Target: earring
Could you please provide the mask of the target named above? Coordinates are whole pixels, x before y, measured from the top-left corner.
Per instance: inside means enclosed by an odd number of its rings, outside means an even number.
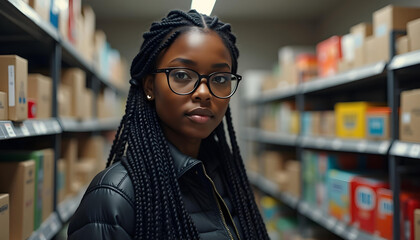
[[[148,100],[152,100],[152,96],[148,95],[146,96]]]

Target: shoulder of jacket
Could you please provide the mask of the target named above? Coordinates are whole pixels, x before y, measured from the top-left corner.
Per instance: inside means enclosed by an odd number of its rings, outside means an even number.
[[[105,188],[118,193],[124,197],[134,207],[134,191],[133,184],[129,176],[127,169],[123,166],[121,162],[118,162],[105,169],[95,176],[91,183],[86,191],[86,195],[93,191]]]

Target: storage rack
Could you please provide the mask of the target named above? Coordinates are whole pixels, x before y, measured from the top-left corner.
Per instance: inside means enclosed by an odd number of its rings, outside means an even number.
[[[52,119],[39,119],[28,120],[18,123],[10,121],[0,121],[0,142],[4,147],[12,141],[21,141],[37,139],[47,136],[55,152],[55,163],[59,159],[62,134],[87,132],[93,135],[106,131],[116,130],[120,120],[119,118],[97,119],[97,108],[95,103],[93,107],[93,120],[79,121],[71,119],[60,119],[58,115],[57,92],[60,81],[61,70],[62,66],[82,68],[86,73],[88,87],[93,89],[95,100],[101,88],[108,88],[121,97],[127,96],[128,92],[118,87],[107,79],[104,75],[99,72],[77,52],[74,46],[67,40],[60,35],[59,31],[48,22],[44,21],[29,5],[20,0],[5,0],[0,2],[0,50],[0,54],[16,54],[28,60],[29,72],[33,68],[48,69],[53,84],[52,91]],[[30,240],[39,240],[51,239],[59,232],[75,211],[85,191],[85,187],[77,195],[67,199],[63,203],[57,204],[57,194],[54,192],[53,213],[42,223],[40,228],[31,235]],[[57,175],[57,169],[55,164],[54,174]]]
[[[353,69],[330,77],[314,79],[309,82],[302,83],[295,87],[290,87],[283,89],[276,89],[265,92],[257,99],[245,99],[243,108],[259,106],[269,103],[294,99],[296,103],[296,108],[301,114],[304,110],[305,98],[312,97],[319,98],[324,94],[333,93],[339,91],[347,91],[359,87],[379,85],[386,89],[386,96],[388,104],[392,111],[390,123],[391,129],[391,139],[386,141],[354,140],[335,138],[304,136],[270,132],[250,127],[242,126],[242,138],[246,141],[296,148],[297,159],[302,159],[302,149],[309,149],[326,150],[340,152],[348,152],[364,154],[373,154],[385,156],[388,160],[389,170],[389,179],[394,196],[399,196],[401,181],[401,170],[404,159],[420,159],[420,143],[411,143],[400,141],[398,132],[399,124],[398,110],[400,103],[400,95],[401,91],[420,87],[420,83],[412,83],[404,88],[400,87],[402,79],[408,74],[420,74],[420,50],[395,56],[395,37],[404,33],[393,31],[390,35],[390,52],[392,57],[389,62],[380,62]],[[315,222],[344,239],[353,240],[379,240],[383,238],[368,234],[351,226],[345,224],[332,217],[327,215],[320,210],[311,208],[305,201],[280,192],[275,184],[266,179],[260,174],[253,172],[247,172],[251,184],[267,194],[272,196],[297,211],[301,215]],[[400,239],[400,211],[399,207],[393,207],[393,239]],[[399,206],[399,197],[393,197],[393,206]],[[299,125],[301,130],[303,125],[302,118]],[[301,183],[304,183],[301,176]]]

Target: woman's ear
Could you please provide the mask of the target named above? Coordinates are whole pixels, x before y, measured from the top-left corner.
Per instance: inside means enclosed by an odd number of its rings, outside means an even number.
[[[150,74],[146,76],[143,81],[143,86],[144,92],[147,98],[147,100],[153,100],[154,98],[154,75]]]

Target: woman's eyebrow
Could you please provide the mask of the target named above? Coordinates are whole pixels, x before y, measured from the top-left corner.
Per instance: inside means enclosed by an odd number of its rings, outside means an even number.
[[[215,63],[217,64],[213,64],[212,67],[213,68],[226,68],[230,69],[230,68],[229,64],[225,63]]]
[[[192,66],[197,66],[197,63],[194,61],[189,59],[181,58],[176,58],[172,60],[171,59],[170,63],[176,62],[180,62],[187,65]],[[226,68],[231,69],[229,64],[225,63],[215,63],[217,64],[212,64],[212,68]]]

